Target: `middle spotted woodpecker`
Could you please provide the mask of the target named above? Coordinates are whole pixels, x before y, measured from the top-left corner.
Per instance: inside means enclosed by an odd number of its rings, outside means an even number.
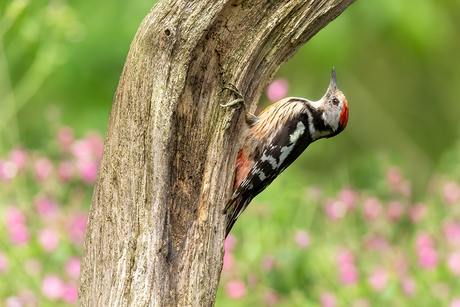
[[[320,100],[315,102],[302,98],[288,97],[273,104],[256,116],[246,111],[246,122],[249,127],[247,135],[242,148],[237,155],[235,180],[233,190],[234,192],[223,210],[223,214],[227,213],[230,207],[232,208],[227,221],[226,230],[227,235],[240,215],[247,207],[253,198],[261,192],[301,154],[311,143],[321,138],[327,138],[335,136],[345,129],[348,121],[348,105],[346,97],[337,87],[335,71],[333,67],[330,83],[326,93]],[[221,107],[227,107],[235,105],[242,106],[246,109],[243,98],[235,86],[225,88],[235,93],[239,98]]]

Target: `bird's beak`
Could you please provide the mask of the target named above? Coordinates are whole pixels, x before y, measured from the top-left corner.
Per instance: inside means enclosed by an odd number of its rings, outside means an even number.
[[[332,73],[330,83],[328,91],[334,91],[338,89],[337,84],[336,76],[335,72],[335,68],[333,66]]]

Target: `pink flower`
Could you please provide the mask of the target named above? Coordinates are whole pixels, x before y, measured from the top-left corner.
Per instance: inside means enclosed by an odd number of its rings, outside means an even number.
[[[14,149],[9,152],[9,160],[16,165],[17,169],[20,170],[24,169],[26,167],[28,158],[28,155],[26,151],[21,149]]]
[[[403,184],[403,177],[400,169],[396,167],[391,167],[387,172],[387,181],[392,191],[396,191],[400,189],[402,182]]]
[[[434,247],[434,243],[432,238],[429,234],[425,233],[420,233],[416,238],[416,245],[417,249],[428,248],[432,248]]]
[[[456,222],[452,220],[445,220],[443,224],[443,228],[444,234],[447,239],[448,243],[455,246],[460,245],[460,225]]]
[[[6,299],[6,307],[22,307],[24,306],[22,302],[21,298],[20,298],[16,296],[11,296]]]
[[[6,216],[5,220],[7,228],[10,229],[15,227],[19,225],[25,225],[26,223],[26,218],[22,211],[15,207],[11,206],[7,208],[6,212]]]
[[[15,207],[8,207],[6,213],[6,224],[9,234],[10,240],[13,244],[18,245],[29,243],[30,237],[29,231],[26,225],[26,220],[24,214],[20,210]]]
[[[59,235],[54,231],[50,229],[43,229],[39,232],[38,237],[38,239],[43,248],[48,252],[53,251],[56,249],[59,243]]]
[[[60,163],[58,167],[58,174],[57,174],[60,181],[65,183],[71,181],[74,175],[75,171],[74,165],[70,162],[66,161],[64,161]]]
[[[103,140],[99,134],[94,132],[92,132],[87,134],[86,139],[87,141],[90,145],[91,150],[95,158],[99,161],[101,158],[103,150]]]
[[[38,299],[36,295],[33,291],[29,290],[22,290],[19,296],[23,304],[23,306],[32,307],[38,306],[39,304]]]
[[[355,265],[355,261],[354,256],[348,249],[342,248],[338,253],[336,257],[336,263],[339,273],[339,281],[345,285],[349,285],[356,284],[359,278],[359,274],[357,269]]]
[[[322,292],[320,299],[320,303],[322,307],[333,307],[337,306],[337,302],[336,298],[333,293],[327,292],[323,293]]]
[[[89,161],[93,160],[92,147],[90,143],[86,140],[82,140],[76,141],[72,146],[72,152],[75,157],[80,161],[81,160]]]
[[[78,171],[81,178],[86,184],[93,184],[96,182],[99,164],[98,162],[85,160],[80,160],[77,164]]]
[[[0,274],[5,273],[8,271],[9,266],[9,262],[7,257],[4,253],[0,253]]]
[[[97,178],[99,163],[102,152],[103,146],[103,142],[100,136],[95,134],[89,134],[86,139],[75,142],[72,147],[72,151],[74,155],[77,159],[77,166],[78,172],[81,178],[85,183],[90,184],[94,184]]]
[[[415,294],[416,289],[416,285],[415,281],[411,278],[404,278],[401,282],[402,291],[403,291],[406,296],[414,296]]]
[[[456,252],[452,252],[448,257],[447,261],[447,265],[453,274],[458,275],[460,275],[460,253]]]
[[[15,245],[20,245],[27,244],[30,240],[30,234],[28,229],[27,226],[23,225],[17,225],[17,226],[10,230],[9,235],[10,233],[10,241]]]
[[[310,244],[311,240],[310,236],[307,232],[303,231],[297,231],[295,237],[295,241],[298,246],[303,249],[306,249]]]
[[[19,296],[12,296],[7,298],[5,303],[6,303],[5,307],[33,307],[38,306],[38,300],[34,292],[29,290],[23,290],[20,294]]]
[[[391,201],[388,206],[387,209],[387,216],[390,222],[396,222],[401,219],[402,216],[404,212],[404,208],[402,204],[400,202],[396,201]]]
[[[348,264],[355,264],[355,259],[353,253],[349,250],[345,248],[341,248],[338,253],[336,257],[336,261],[338,266],[340,266]]]
[[[41,289],[44,296],[51,300],[56,300],[62,298],[64,290],[64,284],[62,280],[57,276],[53,275],[46,275],[42,281]]]
[[[68,303],[77,303],[78,299],[78,295],[77,286],[74,284],[63,284],[62,289],[62,300]]]
[[[222,270],[225,272],[231,272],[233,271],[235,267],[235,263],[233,254],[230,252],[226,252],[223,259],[223,266]]]
[[[447,205],[451,205],[457,202],[460,196],[460,186],[455,182],[448,182],[444,185],[443,190],[443,195],[444,201]]]
[[[330,220],[335,221],[342,219],[345,216],[347,208],[345,204],[339,201],[336,201],[329,199],[325,201],[325,210],[326,214]]]
[[[371,286],[374,290],[379,292],[384,290],[386,288],[388,281],[388,274],[385,270],[381,268],[377,268],[372,272],[368,278],[368,281]]]
[[[266,90],[266,95],[269,101],[273,103],[278,101],[286,97],[287,94],[289,89],[289,84],[287,80],[282,78],[275,78],[269,85]]]
[[[414,204],[409,210],[409,216],[410,220],[414,223],[417,223],[421,221],[426,217],[427,213],[427,208],[425,204],[421,203],[416,203],[418,204]]]
[[[428,269],[435,268],[438,264],[438,254],[434,248],[434,244],[432,238],[428,234],[422,233],[417,236],[416,241],[416,245],[418,258],[419,266],[424,269]]]
[[[367,236],[364,240],[364,247],[369,250],[386,251],[389,247],[389,245],[385,238],[381,236],[375,235],[370,235],[372,236]]]
[[[357,283],[359,279],[359,273],[357,269],[354,265],[345,265],[340,268],[339,269],[339,281],[344,285],[353,285]]]
[[[70,218],[68,232],[69,238],[72,242],[73,243],[78,246],[82,244],[84,239],[87,223],[87,221],[88,217],[86,213],[75,214],[71,219]]]
[[[357,199],[357,194],[355,190],[349,188],[345,188],[345,189],[340,190],[338,194],[338,200],[344,204],[349,209],[353,208],[355,206]]]
[[[275,262],[275,258],[272,256],[268,255],[263,257],[261,262],[263,270],[267,272],[268,272],[272,270],[274,266]]]
[[[239,280],[232,280],[227,283],[224,290],[226,295],[231,299],[240,299],[246,296],[246,286],[244,282]]]
[[[65,270],[67,274],[70,278],[74,280],[78,280],[79,275],[81,266],[81,259],[78,257],[70,257],[65,263]]]
[[[225,252],[232,252],[234,249],[236,245],[237,240],[235,236],[232,234],[230,232],[225,241]]]
[[[39,195],[35,197],[34,202],[35,207],[39,215],[45,217],[50,217],[56,215],[59,209],[58,205],[52,200],[51,199],[47,197],[42,195]]]
[[[449,306],[450,307],[460,307],[460,298],[454,298],[451,302]]]
[[[36,180],[40,182],[45,180],[49,178],[52,173],[53,169],[53,166],[51,162],[48,158],[41,158],[35,161],[34,170]]]
[[[63,127],[59,129],[57,137],[58,142],[62,151],[67,152],[71,150],[72,145],[74,141],[74,133],[72,129],[68,127]]]
[[[378,198],[372,197],[373,198],[369,198],[364,201],[364,215],[366,219],[366,220],[371,221],[375,220],[379,215],[381,211],[382,208],[380,200]]]
[[[101,157],[103,149],[103,141],[99,134],[91,133],[87,135],[86,139],[80,140],[74,143],[72,147],[72,152],[79,162],[84,161],[93,161],[98,163]]]
[[[279,296],[276,291],[272,289],[269,289],[264,293],[263,298],[264,303],[268,306],[275,306],[279,301]]]
[[[0,179],[1,179],[6,182],[8,182],[14,178],[16,177],[18,170],[17,165],[10,161],[0,161]]]

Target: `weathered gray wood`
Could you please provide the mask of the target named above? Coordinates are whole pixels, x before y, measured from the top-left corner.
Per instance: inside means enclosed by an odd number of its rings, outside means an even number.
[[[245,126],[242,111],[220,108],[219,103],[227,103],[232,97],[229,91],[222,92],[223,86],[230,82],[238,86],[252,108],[281,64],[294,54],[298,48],[343,11],[353,0],[291,0],[215,1],[165,0],[156,4],[142,23],[132,43],[112,106],[98,179],[94,191],[84,246],[79,288],[79,306],[212,306],[215,300],[222,264],[224,249],[225,217],[219,213],[231,193],[235,160]]]

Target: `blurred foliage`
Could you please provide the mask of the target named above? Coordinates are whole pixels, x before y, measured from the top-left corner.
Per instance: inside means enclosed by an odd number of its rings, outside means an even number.
[[[314,144],[252,204],[233,229],[240,246],[235,249],[239,278],[254,271],[265,254],[279,259],[279,269],[266,273],[256,272],[261,283],[276,290],[286,306],[316,305],[321,291],[338,292],[340,305],[350,305],[350,295],[362,296],[370,291],[365,282],[352,290],[338,286],[332,264],[336,246],[349,244],[354,251],[359,252],[359,239],[366,234],[367,223],[356,215],[339,226],[329,225],[323,217],[322,201],[305,198],[306,186],[320,186],[323,194],[332,197],[344,186],[356,187],[362,197],[375,196],[386,202],[392,200],[384,181],[385,172],[393,165],[399,166],[413,190],[412,195],[403,199],[406,207],[419,200],[425,200],[433,217],[419,228],[438,231],[440,221],[449,213],[458,219],[458,211],[446,212],[439,197],[426,191],[427,183],[433,178],[441,180],[446,172],[455,182],[460,179],[458,138],[460,107],[457,93],[460,82],[460,2],[455,0],[400,0],[356,2],[314,37],[280,68],[278,76],[287,79],[290,85],[289,95],[320,99],[327,87],[331,68],[335,65],[339,86],[348,98],[350,117],[347,129],[334,139],[320,141]],[[105,133],[111,104],[129,47],[139,25],[155,1],[121,1],[7,0],[0,3],[0,157],[5,158],[10,149],[18,145],[48,155],[53,159],[59,158],[49,141],[61,125],[71,126],[80,139],[89,129]],[[285,238],[291,238],[295,229],[310,231],[314,245],[306,251],[295,250]],[[218,306],[254,306],[260,303],[259,290],[238,303],[225,297],[219,289]],[[401,223],[397,228],[409,233],[403,241],[396,241],[400,233],[392,228],[385,233],[392,244],[411,244],[417,229]],[[372,298],[383,305],[398,296],[395,306],[411,306],[392,285],[389,290]],[[414,271],[418,280],[443,281],[447,275],[445,265],[441,270],[430,273]],[[459,292],[456,285],[447,298],[436,300],[428,289],[420,300],[437,306]],[[23,189],[32,193],[26,182],[16,190],[17,197],[27,199],[31,197],[17,192]],[[367,259],[360,270],[367,271]],[[267,99],[262,98],[261,105],[268,105]]]
[[[361,177],[359,171],[361,161],[369,159],[366,155],[384,152],[391,155],[395,162],[402,166],[414,182],[414,198],[421,196],[431,172],[436,168],[443,153],[452,146],[458,136],[460,107],[457,91],[460,80],[460,31],[460,3],[456,1],[406,1],[390,0],[386,1],[358,1],[349,7],[343,14],[315,36],[289,61],[280,68],[279,75],[289,80],[293,88],[289,95],[316,98],[321,97],[327,86],[328,76],[331,66],[336,67],[339,86],[348,98],[350,109],[349,123],[345,132],[329,144],[325,141],[314,145],[303,158],[303,164],[309,168],[323,167],[317,173],[330,173],[331,165],[348,165],[351,183],[361,187],[366,185],[366,176]],[[317,159],[323,159],[324,163],[317,163]]]
[[[447,226],[453,220],[456,224],[456,233],[460,230],[459,217],[460,210],[459,186],[455,182],[455,200],[448,203],[447,180],[460,181],[459,160],[460,146],[456,144],[449,163],[456,163],[456,167],[443,174],[438,174],[431,178],[430,188],[422,203],[413,204],[405,189],[406,178],[402,177],[395,186],[391,184],[389,170],[394,170],[386,157],[376,157],[377,163],[370,165],[375,179],[364,189],[351,189],[356,193],[350,206],[344,204],[343,191],[350,189],[342,178],[331,178],[328,183],[317,185],[315,180],[292,168],[287,170],[263,193],[251,204],[236,224],[232,233],[236,242],[233,250],[227,250],[216,306],[319,306],[323,293],[331,293],[337,303],[323,306],[458,306],[449,303],[460,296],[459,272],[453,271],[452,254],[460,251],[458,243],[450,243]],[[357,276],[350,282],[341,281],[344,264],[340,262],[339,254],[343,248],[351,252]],[[225,286],[232,280],[243,280],[247,292],[236,300],[227,300],[231,290]],[[431,241],[433,254],[430,259],[420,242],[426,234]],[[310,238],[306,247],[297,242],[298,232],[307,232]],[[381,280],[371,281],[376,269],[382,270],[385,277]],[[396,203],[402,210],[395,215],[390,208],[390,203]],[[377,202],[377,210],[365,206],[370,199]],[[338,204],[340,210],[333,212],[327,207],[332,204]],[[404,285],[408,280],[414,285],[413,290],[405,289]],[[276,293],[275,298],[267,297],[267,293]]]
[[[96,129],[105,133],[112,100],[131,41],[140,23],[154,3],[142,1],[100,1],[96,2],[84,1],[44,0],[15,0],[0,3],[0,103],[2,110],[0,117],[0,134],[5,147],[10,147],[18,142],[33,148],[43,147],[50,135],[47,126],[58,119],[76,129],[78,135],[82,136],[90,129]]]
[[[326,87],[332,65],[337,68],[339,86],[347,96],[350,104],[350,120],[346,131],[332,142],[323,141],[313,146],[296,166],[306,168],[320,180],[323,174],[331,175],[340,167],[350,169],[350,182],[364,188],[367,180],[359,172],[361,161],[378,152],[387,152],[407,172],[414,182],[415,199],[420,196],[432,171],[436,168],[443,153],[452,146],[458,135],[459,106],[456,94],[460,78],[460,55],[458,51],[460,43],[460,5],[458,1],[410,0],[406,1],[390,0],[386,1],[359,1],[350,6],[343,14],[315,36],[290,60],[281,67],[278,75],[286,78],[291,84],[290,95],[315,99],[321,97]],[[44,145],[47,136],[47,122],[55,120],[55,107],[50,114],[50,106],[56,106],[62,123],[76,129],[77,135],[81,136],[89,129],[96,129],[103,133],[106,127],[111,103],[129,46],[138,26],[154,2],[138,1],[85,1],[41,0],[30,2],[26,0],[17,0],[0,3],[2,41],[0,47],[0,97],[3,110],[0,120],[0,132],[5,145],[14,145],[16,139],[34,149]]]
[[[58,137],[48,140],[47,146],[39,151],[12,149],[7,156],[0,156],[0,279],[4,282],[0,283],[0,306],[13,307],[58,306],[77,305],[77,282],[79,274],[81,252],[88,216],[88,212],[103,146],[103,140],[98,134],[90,133],[83,139],[75,140],[72,129],[66,127],[54,132]]]

